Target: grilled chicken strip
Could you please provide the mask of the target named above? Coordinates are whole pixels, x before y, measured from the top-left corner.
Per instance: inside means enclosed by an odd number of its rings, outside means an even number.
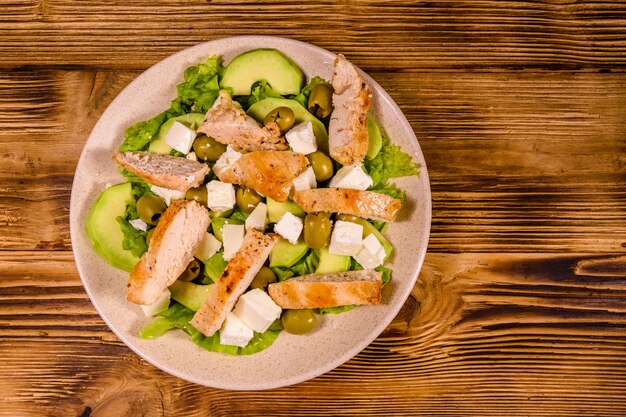
[[[209,167],[205,164],[184,158],[150,152],[139,151],[137,152],[131,152],[115,153],[113,159],[124,168],[153,185],[184,192],[191,188],[201,185],[209,171]]]
[[[379,304],[381,300],[382,273],[374,270],[360,270],[329,274],[313,274],[301,276],[277,283],[270,284],[267,291],[271,297],[281,308],[290,309],[318,308],[333,307],[347,305]]]
[[[238,103],[233,101],[227,91],[222,90],[212,107],[208,111],[202,124],[197,131],[212,137],[219,142],[231,146],[238,151],[281,150],[286,150],[288,146],[286,140],[281,135],[277,123],[270,123],[263,128],[251,117],[246,114]]]
[[[369,191],[335,188],[320,188],[318,189],[305,190],[295,192],[292,198],[294,202],[300,206],[305,212],[334,212],[353,215],[369,219],[385,221],[394,221],[398,212],[402,206],[402,201],[387,195]]]
[[[332,99],[334,109],[329,124],[329,148],[331,157],[343,165],[351,165],[359,163],[363,160],[368,149],[368,133],[366,123],[367,114],[371,103],[371,96],[370,89],[356,68],[341,54],[334,60],[334,72],[332,82],[334,93]]]
[[[245,185],[264,195],[281,202],[287,200],[292,185],[292,181],[308,167],[308,159],[302,154],[290,151],[257,151],[242,155],[233,165],[217,174],[222,182]]]
[[[209,295],[205,303],[196,313],[190,323],[198,330],[207,336],[211,336],[219,329],[239,298],[248,287],[266,260],[271,250],[278,238],[275,234],[265,234],[255,229],[249,229],[245,237],[241,248],[230,261]]]
[[[196,251],[202,239],[205,235],[210,221],[208,210],[194,201],[174,200],[163,214],[156,227],[148,250],[137,264],[131,273],[127,288],[127,299],[134,303],[148,305],[157,301],[165,289],[175,281],[193,259]]]

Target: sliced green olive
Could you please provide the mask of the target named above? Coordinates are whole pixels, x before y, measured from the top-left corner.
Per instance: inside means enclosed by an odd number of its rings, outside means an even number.
[[[331,178],[334,172],[332,160],[324,153],[321,151],[315,151],[307,156],[314,172],[317,181],[319,182],[327,180]]]
[[[191,281],[196,278],[199,274],[201,269],[200,262],[194,258],[187,266],[183,272],[178,278],[179,280],[187,282]]]
[[[167,208],[164,200],[159,197],[155,195],[145,195],[140,197],[136,204],[137,212],[141,220],[148,224],[152,225],[156,225],[161,216]]]
[[[253,280],[251,284],[251,288],[256,289],[260,289],[265,290],[268,285],[277,281],[277,277],[271,269],[265,266],[263,266],[256,275]]]
[[[310,95],[308,101],[308,111],[319,119],[322,119],[330,115],[333,109],[332,102],[333,88],[329,84],[323,83],[315,86]]]
[[[281,317],[281,321],[285,330],[289,333],[297,335],[302,335],[308,333],[316,327],[317,321],[315,315],[311,309],[302,309],[300,310],[286,310]]]
[[[226,150],[226,146],[212,138],[205,135],[201,135],[194,140],[193,145],[193,149],[196,154],[198,158],[207,161],[215,162]]]
[[[308,213],[305,219],[304,226],[304,239],[307,245],[311,248],[318,249],[327,246],[330,240],[332,228],[330,217],[330,213],[317,213],[319,214]]]
[[[244,187],[246,188],[238,188],[236,192],[236,201],[237,205],[243,212],[247,213],[251,213],[255,208],[262,200],[262,197],[254,190],[250,188]]]
[[[186,192],[185,197],[186,200],[192,200],[196,201],[205,207],[207,204],[207,190],[206,186],[202,185],[195,188],[191,188]]]
[[[276,123],[281,131],[281,132],[285,132],[293,127],[295,120],[295,115],[292,109],[283,106],[274,109],[267,114],[264,120],[264,124],[266,125],[272,122]]]

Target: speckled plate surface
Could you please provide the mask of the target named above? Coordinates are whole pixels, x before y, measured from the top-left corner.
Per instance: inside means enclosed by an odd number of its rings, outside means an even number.
[[[386,233],[396,252],[388,264],[394,271],[393,280],[384,290],[382,305],[361,307],[339,315],[318,316],[318,328],[306,336],[296,336],[283,332],[270,348],[250,356],[229,356],[204,350],[195,345],[183,331],[172,331],[157,340],[142,340],[137,335],[138,331],[149,322],[138,307],[125,300],[125,287],[128,274],[113,267],[97,256],[90,246],[84,228],[86,216],[97,195],[105,188],[105,184],[123,182],[111,157],[121,143],[124,129],[136,122],[150,118],[167,108],[176,94],[175,86],[182,81],[182,70],[215,54],[221,55],[226,65],[235,55],[256,48],[277,48],[298,64],[309,78],[317,74],[331,80],[334,54],[312,45],[288,39],[262,36],[246,36],[222,39],[198,45],[182,51],[158,63],[143,73],[121,92],[102,115],[85,144],[77,168],[72,189],[70,211],[71,240],[78,269],[88,295],[101,316],[115,334],[136,353],[160,369],[191,382],[218,388],[241,390],[259,390],[286,386],[310,379],[329,371],[350,359],[375,339],[395,317],[413,287],[425,256],[431,223],[431,198],[428,176],[422,152],[409,124],[389,95],[372,78],[366,77],[373,90],[373,103],[371,112],[394,143],[398,144],[422,166],[420,177],[402,178],[395,182],[407,192],[407,202],[396,222],[390,225]]]

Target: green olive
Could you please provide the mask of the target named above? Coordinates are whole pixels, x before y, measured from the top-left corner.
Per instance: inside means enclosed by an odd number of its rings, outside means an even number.
[[[322,248],[328,245],[330,239],[332,226],[330,219],[330,213],[320,213],[316,214],[310,213],[306,216],[304,223],[304,239],[307,245],[311,248],[317,249]]]
[[[228,217],[233,213],[234,209],[227,209],[229,210],[221,211],[212,211],[214,210],[209,211],[209,215],[211,219],[226,217]]]
[[[195,188],[191,188],[186,192],[185,197],[186,200],[192,200],[196,201],[205,207],[207,204],[207,190],[206,186],[202,185]]]
[[[179,280],[187,282],[191,281],[196,278],[199,274],[201,269],[200,262],[194,258],[187,266],[183,272],[178,278]]]
[[[251,213],[255,208],[262,200],[262,197],[254,190],[250,188],[244,187],[246,188],[238,188],[236,192],[236,201],[237,205],[243,212],[247,213]]]
[[[297,335],[302,335],[308,333],[316,327],[317,321],[315,315],[311,309],[302,309],[300,310],[286,310],[281,317],[281,321],[285,330],[289,333]]]
[[[307,156],[312,167],[317,181],[319,182],[327,180],[332,177],[334,170],[332,161],[326,154],[321,151],[315,151]]]
[[[149,246],[153,235],[156,228],[151,228],[147,231],[146,238],[146,242]]]
[[[265,266],[263,266],[256,275],[253,280],[251,284],[251,288],[256,289],[260,289],[265,290],[268,285],[277,281],[277,277],[271,269]]]
[[[164,201],[159,197],[155,195],[145,195],[140,197],[136,204],[137,212],[141,220],[148,224],[152,225],[156,225],[161,216],[166,209],[166,205]]]
[[[332,104],[333,88],[329,84],[323,83],[315,86],[310,95],[308,101],[308,111],[321,120],[326,117],[332,112],[333,108]]]
[[[295,115],[292,109],[283,106],[274,109],[267,114],[264,120],[264,124],[266,125],[274,121],[278,126],[281,132],[285,132],[290,129],[294,125],[295,121]]]
[[[205,135],[201,135],[194,140],[193,145],[193,149],[197,156],[199,158],[203,160],[208,161],[214,162],[218,160],[221,155],[226,151],[226,146],[212,138]]]

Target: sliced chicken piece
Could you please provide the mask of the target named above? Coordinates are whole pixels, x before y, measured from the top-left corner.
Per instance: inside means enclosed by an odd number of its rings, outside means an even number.
[[[207,336],[211,336],[219,329],[239,298],[248,287],[268,257],[271,250],[278,238],[275,234],[265,234],[255,229],[249,229],[239,250],[230,261],[209,295],[205,303],[196,313],[190,323],[198,330]]]
[[[332,99],[334,109],[329,124],[329,148],[331,157],[343,165],[351,165],[360,163],[364,158],[368,148],[368,133],[366,123],[367,114],[371,103],[371,96],[370,89],[357,69],[341,54],[334,60],[334,72],[332,82],[334,93]]]
[[[185,192],[189,189],[201,185],[209,171],[209,167],[205,164],[185,158],[160,154],[152,152],[139,151],[137,152],[131,152],[115,153],[113,159],[124,168],[153,185],[166,188]]]
[[[369,219],[385,221],[394,221],[398,212],[402,206],[401,200],[392,197],[384,194],[368,191],[350,189],[332,188],[321,188],[317,189],[305,190],[295,192],[292,198],[294,202],[300,206],[306,212],[332,212],[348,214]]]
[[[231,146],[237,151],[282,150],[288,149],[288,145],[276,123],[271,123],[263,128],[251,117],[246,114],[238,103],[233,101],[227,91],[222,90],[212,107],[208,111],[202,124],[197,131],[212,137],[219,142]]]
[[[302,154],[290,151],[257,151],[244,154],[227,169],[221,171],[218,175],[222,182],[245,185],[264,195],[281,202],[287,200],[292,184],[293,179],[305,171],[308,165],[308,159]]]
[[[321,308],[348,305],[380,304],[381,299],[382,273],[374,270],[361,270],[338,273],[306,275],[294,278],[278,283],[268,285],[268,292],[271,297],[281,308],[290,309]]]
[[[163,214],[159,221],[152,237],[148,251],[143,256],[131,273],[127,288],[127,299],[134,303],[148,305],[157,301],[165,289],[175,282],[193,259],[194,255],[207,231],[210,220],[208,210],[194,201],[174,200]]]

